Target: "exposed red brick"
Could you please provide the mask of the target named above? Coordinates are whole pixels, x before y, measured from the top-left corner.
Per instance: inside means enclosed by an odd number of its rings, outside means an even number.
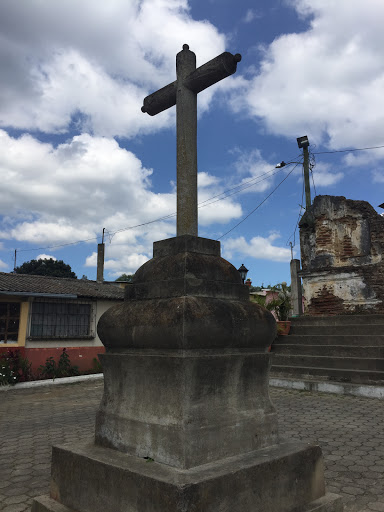
[[[367,201],[349,200],[341,196],[317,196],[310,210],[304,215],[300,224],[300,239],[303,282],[314,284],[320,281],[318,292],[313,297],[309,297],[308,311],[313,314],[380,313],[384,313],[384,220]],[[345,304],[341,298],[335,297],[329,286],[323,286],[325,276],[329,276],[329,282],[336,285],[341,273],[345,275],[349,273],[365,284],[359,290],[351,289],[352,300]],[[356,299],[355,304],[353,297],[355,293]],[[372,300],[377,301],[372,306]],[[345,286],[345,277],[342,284]]]
[[[312,298],[310,302],[307,307],[306,312],[311,315],[322,315],[326,316],[333,315],[337,315],[345,313],[344,302],[343,300],[333,294],[331,289],[324,285],[322,289],[316,294],[316,297]]]

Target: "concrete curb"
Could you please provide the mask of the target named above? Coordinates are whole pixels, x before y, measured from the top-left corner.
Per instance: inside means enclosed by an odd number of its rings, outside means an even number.
[[[0,391],[9,391],[23,389],[27,389],[47,386],[67,384],[71,384],[79,382],[96,380],[100,380],[104,378],[103,372],[97,374],[85,375],[69,377],[53,379],[49,379],[19,383],[18,383],[13,386],[0,386]]]
[[[273,387],[278,387],[287,389],[304,390],[302,391],[329,393],[334,394],[355,396],[360,397],[384,399],[384,386],[366,385],[343,383],[334,383],[322,381],[308,381],[290,379],[274,378],[269,379],[269,385]]]
[[[274,387],[312,392],[318,392],[372,398],[384,399],[384,386],[363,385],[343,383],[333,383],[321,381],[308,381],[289,379],[270,378],[269,382],[269,386]],[[101,380],[104,378],[103,373],[54,379],[51,379],[19,383],[13,386],[0,386],[0,391],[8,391],[48,386],[57,385],[71,384],[84,381]]]

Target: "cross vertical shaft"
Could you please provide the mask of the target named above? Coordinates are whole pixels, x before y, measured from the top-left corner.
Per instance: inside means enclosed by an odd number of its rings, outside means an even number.
[[[236,72],[237,63],[241,61],[241,55],[225,52],[196,69],[196,56],[185,43],[182,51],[177,54],[176,61],[177,80],[156,91],[145,98],[141,110],[151,116],[156,115],[176,104],[177,144],[177,236],[189,235],[198,236],[197,179],[197,97],[198,93]]]
[[[196,57],[194,53],[190,51],[188,45],[185,44],[182,51],[177,54],[176,61],[177,83],[176,99],[177,135],[177,236],[186,235],[198,236],[197,207],[197,94],[184,85],[185,78],[196,69]]]

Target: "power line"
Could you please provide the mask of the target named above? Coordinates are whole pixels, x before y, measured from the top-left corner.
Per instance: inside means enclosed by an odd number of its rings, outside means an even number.
[[[271,170],[261,174],[246,181],[240,184],[230,188],[226,190],[221,193],[214,196],[200,203],[199,203],[198,207],[202,207],[203,204],[207,202],[212,200],[236,189],[240,189],[239,192],[254,185],[254,181],[257,179],[270,174],[272,176],[281,170],[277,171],[275,166]],[[266,179],[271,176],[267,176],[267,177],[262,179]],[[262,181],[264,180],[259,180]],[[229,194],[232,195],[234,194]]]
[[[314,174],[313,170],[314,170],[316,164],[316,160],[314,155],[310,150],[310,158],[309,167],[312,179],[313,187],[314,187],[315,197],[317,196],[316,186],[315,183],[314,178]]]
[[[241,192],[269,178],[282,171],[281,167],[278,170],[256,182],[255,182],[250,185],[245,186],[239,190],[214,201],[207,202],[214,198],[211,198],[203,202],[198,205],[198,208],[202,208],[210,205],[227,198],[231,196]]]
[[[301,199],[300,208],[297,221],[295,227],[293,234],[289,237],[286,243],[287,246],[291,244],[292,244],[290,241],[293,237],[293,246],[291,245],[291,248],[296,246],[296,233],[301,217],[301,211],[305,208],[301,205],[303,205],[304,193],[304,168],[302,171],[302,178],[303,176],[302,183],[302,194]]]
[[[257,184],[264,180],[269,178],[281,171],[281,169],[276,170],[274,168],[247,181],[233,187],[204,201],[198,205],[198,209],[204,207],[225,199]],[[18,252],[27,252],[58,248],[70,246],[91,241],[98,240],[99,237],[93,237],[91,238],[62,244],[50,245],[50,246],[27,249],[17,249]],[[114,236],[115,234],[132,229],[144,226],[174,217],[178,214],[175,212],[165,216],[143,223],[123,228],[112,232],[108,230],[107,233],[110,238]],[[264,177],[258,181],[254,181],[262,177]],[[233,190],[236,190],[230,194],[227,194]],[[220,198],[218,198],[224,194],[226,195]],[[214,201],[211,199],[217,199]]]
[[[384,144],[379,146],[368,147],[362,148],[357,148],[342,150],[327,151],[319,152],[315,152],[312,154],[331,154],[336,153],[351,152],[360,151],[371,150],[375,149],[384,148]]]
[[[280,186],[292,173],[300,162],[293,167],[293,168],[285,177],[272,191],[264,200],[260,203],[248,214],[239,222],[229,230],[225,233],[215,240],[219,240],[224,237],[232,231],[241,224],[255,212]]]
[[[250,183],[262,176],[272,173],[271,176],[272,176],[281,170],[274,172],[274,168],[244,183],[231,188],[223,192],[204,201],[198,205],[199,208],[212,204],[217,201],[211,201],[211,200],[221,196],[232,190],[239,189],[237,192],[233,192],[233,194],[228,194],[219,200],[224,199],[242,191],[260,182]],[[65,247],[96,240],[100,237],[92,237],[92,238],[65,243],[29,249],[17,249],[18,252],[28,252]],[[175,212],[154,220],[120,229],[113,232],[108,233],[113,236],[118,233],[128,230],[133,229],[171,218],[177,215]],[[312,152],[313,155],[324,154],[329,154],[362,151],[384,148],[384,145],[375,146],[362,148],[355,148],[343,150],[339,150],[318,152]],[[291,164],[296,162],[290,162],[285,165]]]

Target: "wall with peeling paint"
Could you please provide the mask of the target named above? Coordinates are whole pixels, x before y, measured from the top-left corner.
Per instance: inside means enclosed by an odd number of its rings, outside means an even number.
[[[306,300],[306,313],[313,315],[330,315],[356,313],[384,313],[384,218],[378,214],[368,202],[347,199],[342,196],[316,196],[310,211],[306,212],[300,223],[300,237],[303,286]]]

